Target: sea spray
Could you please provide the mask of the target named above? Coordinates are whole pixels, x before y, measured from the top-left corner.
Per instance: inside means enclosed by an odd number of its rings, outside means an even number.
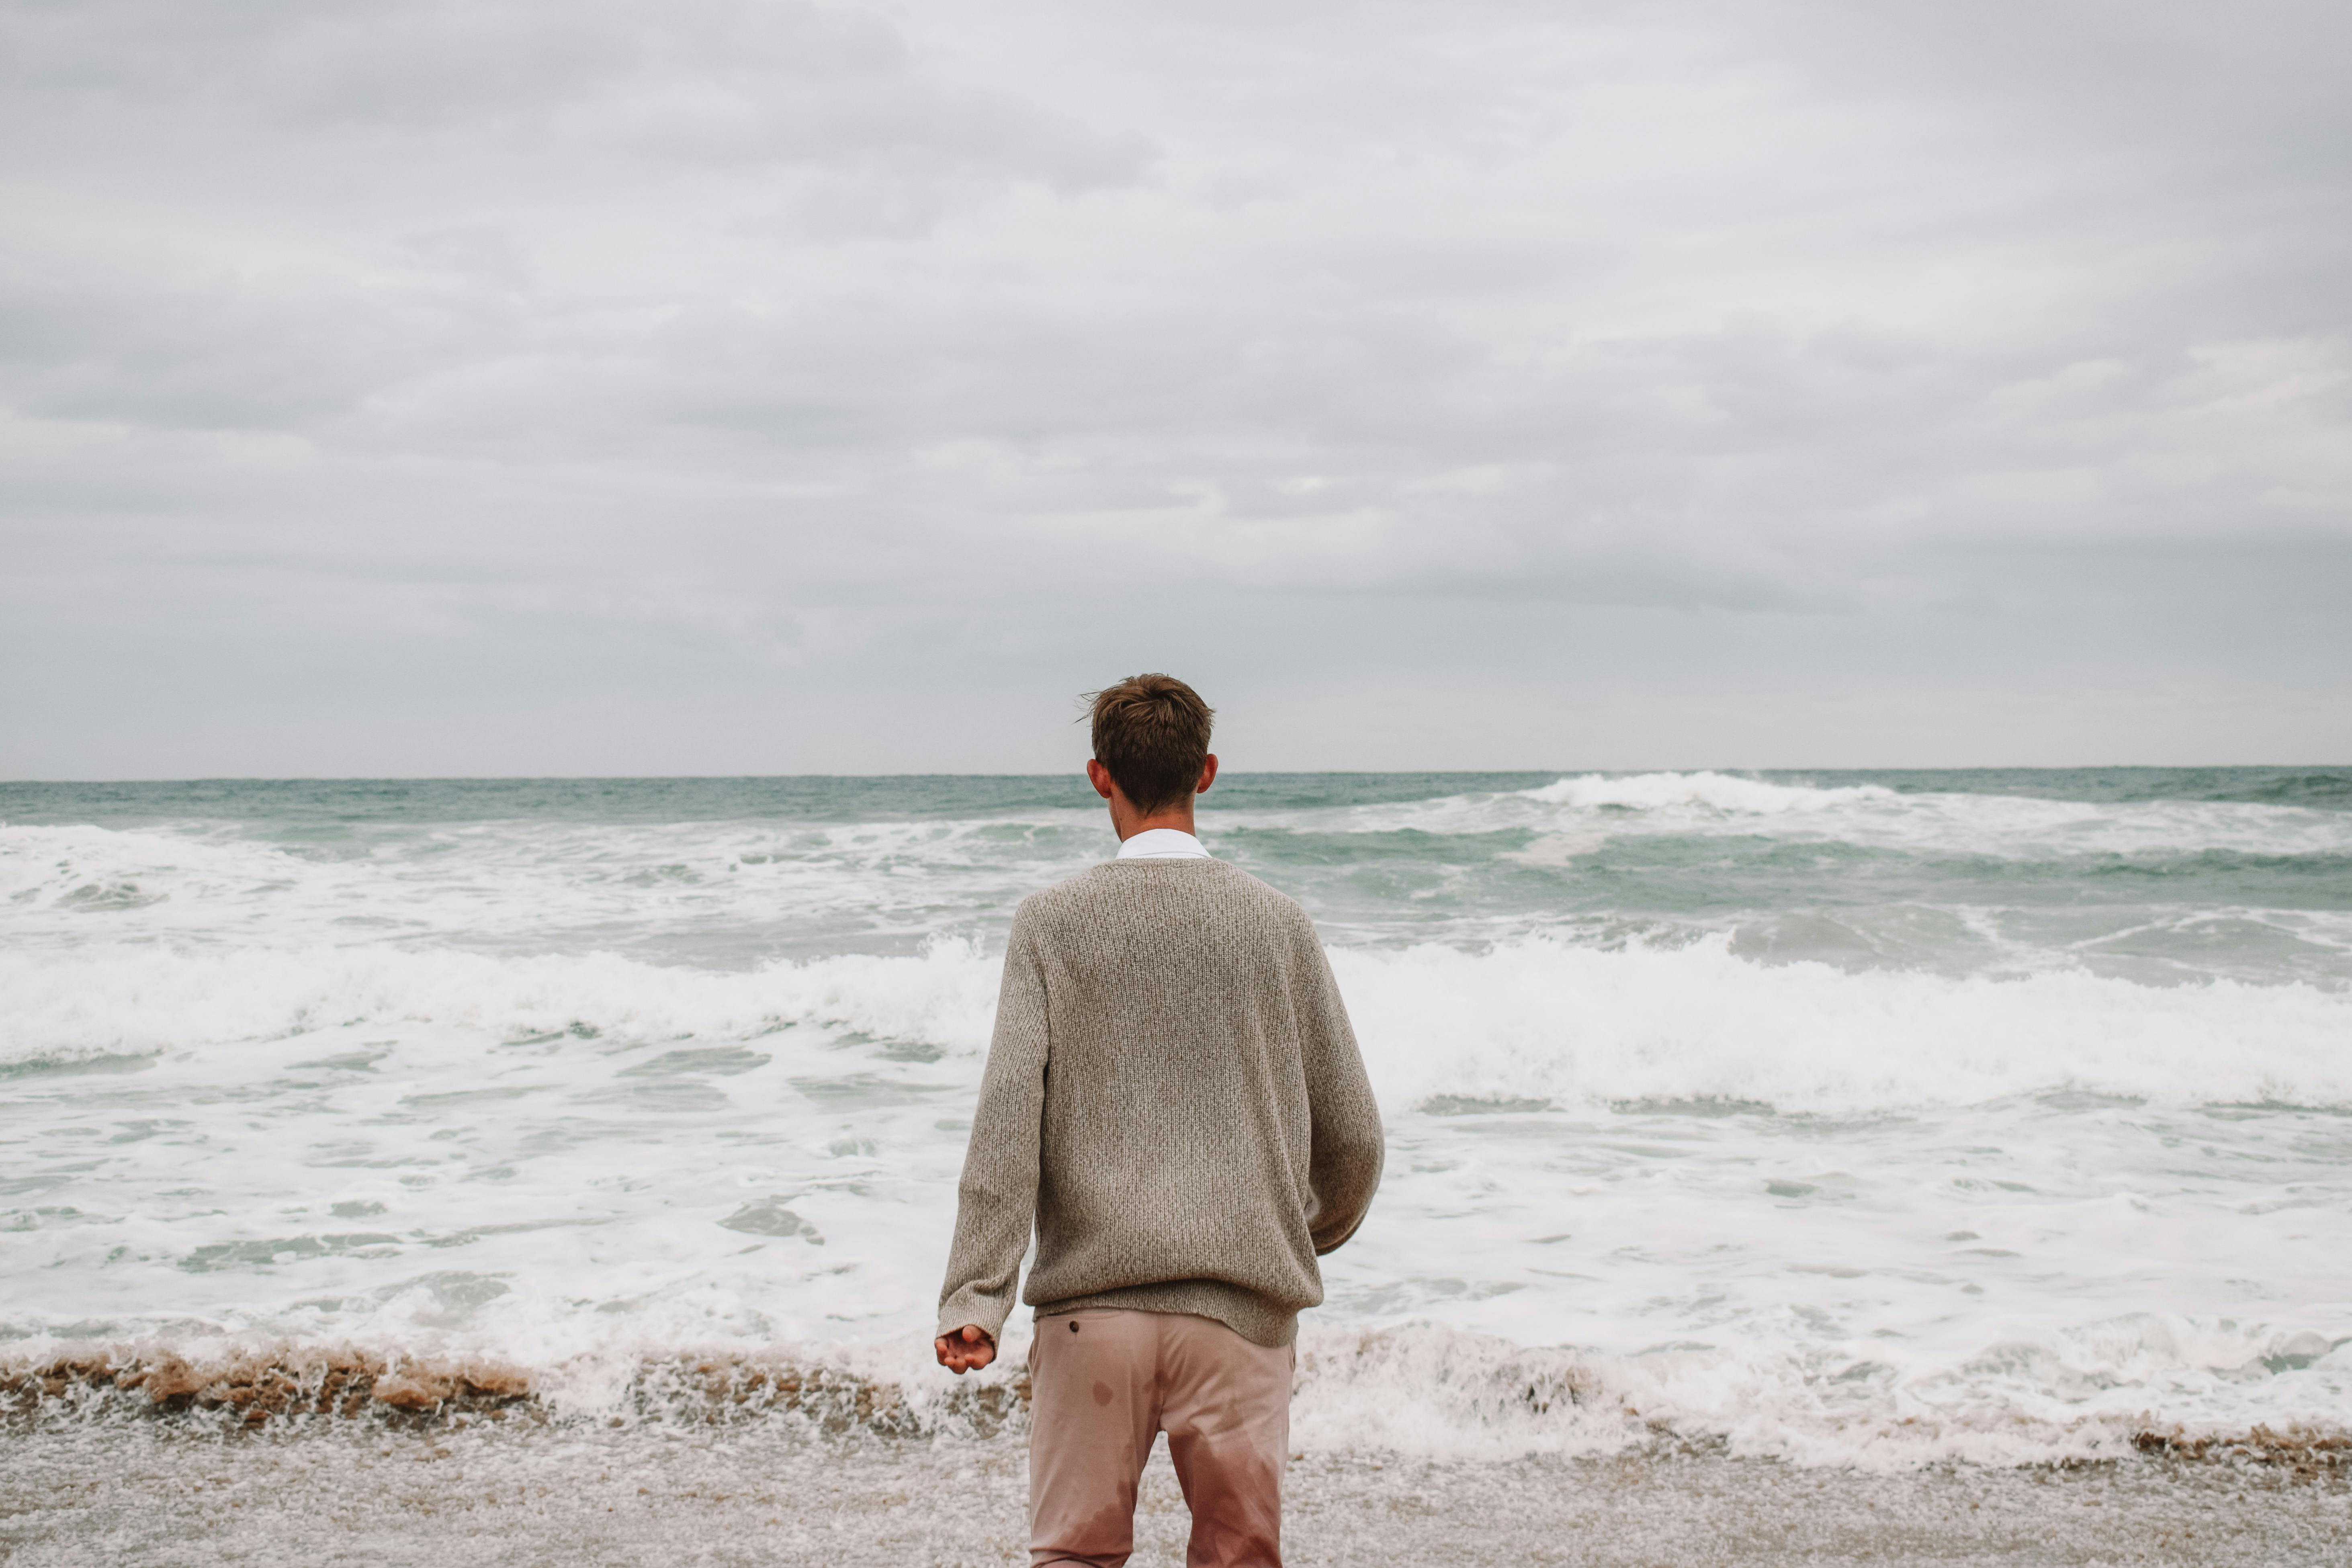
[[[1300,1337],[1290,1426],[1298,1455],[1384,1455],[1437,1463],[1603,1456],[1691,1449],[1893,1472],[1958,1461],[2006,1465],[2091,1463],[2147,1451],[2336,1473],[2352,1470],[2352,1432],[2324,1423],[2155,1425],[2144,1415],[2039,1415],[1997,1408],[1879,1410],[1770,1401],[1721,1375],[1723,1359],[1654,1354],[1631,1361],[1567,1347],[1532,1347],[1429,1324],[1382,1330],[1309,1329]],[[982,1439],[1025,1428],[1031,1387],[1017,1351],[986,1373],[958,1379],[915,1363],[903,1346],[831,1343],[609,1352],[543,1368],[348,1346],[219,1342],[184,1350],[162,1344],[80,1345],[63,1354],[0,1357],[0,1418],[20,1431],[160,1423],[226,1434],[355,1422],[408,1433],[512,1420],[555,1429],[780,1426],[814,1436],[894,1440]]]

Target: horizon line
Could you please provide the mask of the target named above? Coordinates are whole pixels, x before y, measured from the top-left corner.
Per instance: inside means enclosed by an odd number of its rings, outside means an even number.
[[[1957,773],[2352,771],[2352,762],[2163,763],[2153,763],[1812,765],[1757,766],[1714,764],[1695,766],[1416,768],[1223,768],[1219,777],[1395,776],[1461,776],[1549,773],[1562,776],[1681,774],[1853,773]],[[1038,772],[971,771],[622,773],[204,774],[128,777],[0,777],[0,788],[42,785],[124,785],[254,784],[461,784],[737,782],[795,780],[1084,779],[1081,770],[1055,770]]]

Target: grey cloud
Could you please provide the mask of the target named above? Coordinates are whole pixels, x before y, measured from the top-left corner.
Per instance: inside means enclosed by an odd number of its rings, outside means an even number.
[[[565,148],[623,153],[665,165],[709,161],[990,172],[1075,190],[1135,179],[1149,153],[1139,137],[1108,133],[983,85],[942,80],[914,58],[896,27],[875,14],[774,0],[677,0],[656,10],[604,0],[554,5],[519,0],[376,1],[315,5],[98,2],[20,15],[5,78],[23,98],[94,120],[117,114],[129,131],[193,117],[343,143],[351,173],[364,184],[378,161],[401,156],[395,137],[492,158]]]
[[[790,705],[947,679],[986,712],[1109,662],[1200,663],[1269,695],[1380,668],[1421,695],[1399,723],[1442,750],[1470,722],[1438,678],[1618,712],[1629,756],[1645,723],[1760,735],[1707,681],[1809,714],[1820,746],[1877,669],[1964,693],[1978,752],[1999,749],[1997,686],[2021,669],[2203,669],[2212,689],[2278,680],[2280,637],[2305,639],[2280,735],[2335,714],[2347,663],[2304,607],[2335,591],[2352,531],[2346,105],[2324,65],[2345,25],[2301,5],[1887,7],[1791,0],[1754,7],[1352,5],[830,7],[710,0],[659,9],[501,1],[478,5],[98,5],[10,12],[0,135],[0,505],[23,635],[89,653],[83,695],[33,724],[55,757],[137,684],[89,645],[101,625],[203,668],[224,622],[223,679],[272,644],[323,671],[344,644],[590,710],[653,681]],[[856,735],[725,764],[855,763]],[[677,738],[648,696],[611,722]],[[283,700],[313,713],[327,698],[293,679]]]

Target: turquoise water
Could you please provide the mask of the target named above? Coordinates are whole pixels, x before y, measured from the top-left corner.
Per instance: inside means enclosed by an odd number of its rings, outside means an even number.
[[[1720,791],[1757,790],[1754,800],[1654,799],[1541,800],[1559,773],[1228,774],[1202,806],[1220,853],[1298,895],[1336,932],[1363,942],[1490,940],[1551,929],[1601,942],[1730,933],[1737,951],[1761,958],[2005,973],[2061,961],[2156,984],[2223,976],[2340,987],[2352,978],[2352,769],[2302,768],[1770,773],[1721,779]],[[662,908],[641,922],[618,910],[596,928],[612,942],[693,962],[739,963],[838,951],[904,952],[940,931],[999,934],[1029,868],[1083,860],[1100,836],[1098,805],[1081,776],[753,779],[316,781],[0,784],[0,821],[24,826],[80,824],[265,846],[318,863],[460,854],[508,829],[611,830],[614,856],[650,829],[735,830],[751,857],[632,867]],[[864,914],[831,900],[751,910],[715,898],[730,925],[682,942],[695,889],[779,858],[852,870],[933,873],[941,901],[916,913],[891,899]],[[159,896],[131,882],[101,880],[66,891],[63,907],[87,910]],[[894,829],[888,847],[838,844],[843,828]],[[582,935],[551,909],[543,944],[558,952]]]

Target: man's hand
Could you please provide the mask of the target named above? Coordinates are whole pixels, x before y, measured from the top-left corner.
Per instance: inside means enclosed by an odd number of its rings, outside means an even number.
[[[935,1351],[940,1364],[960,1375],[968,1370],[979,1370],[990,1364],[994,1358],[996,1346],[991,1336],[975,1325],[964,1325],[958,1333],[935,1339]]]

